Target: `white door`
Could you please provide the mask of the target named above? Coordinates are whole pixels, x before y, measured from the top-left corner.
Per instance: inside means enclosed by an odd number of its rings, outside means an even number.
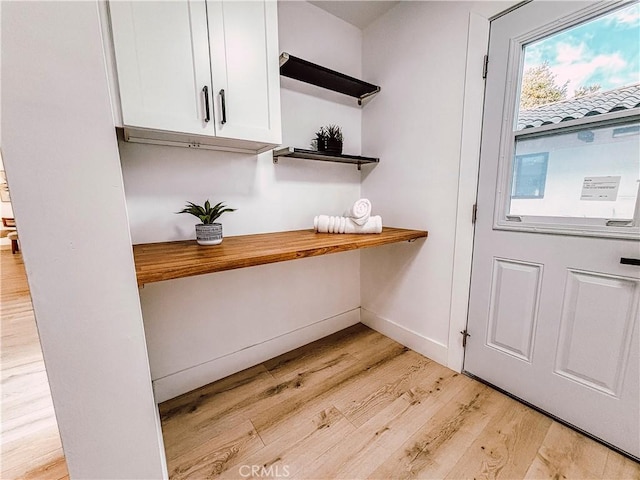
[[[207,1],[207,9],[211,51],[211,65],[214,89],[213,101],[215,112],[216,134],[221,137],[236,139],[247,139],[277,144],[281,143],[280,108],[280,98],[277,5],[275,0],[247,1],[229,0],[221,1]]]
[[[204,0],[188,1],[159,1],[155,2],[139,1],[113,1],[109,4],[124,125],[151,129],[214,136],[215,130],[211,108],[212,94],[206,9]]]
[[[640,94],[638,64],[638,6],[625,2],[532,2],[492,22],[486,91],[475,242],[464,370],[639,458],[640,454],[640,368],[639,339],[640,267],[631,263],[640,258],[638,193],[640,174]],[[549,90],[547,100],[531,99],[544,90],[543,84],[522,80],[525,71],[544,84],[545,71],[557,88]],[[576,78],[588,81],[587,72],[598,72],[601,86],[576,85]],[[631,73],[623,67],[633,62]]]

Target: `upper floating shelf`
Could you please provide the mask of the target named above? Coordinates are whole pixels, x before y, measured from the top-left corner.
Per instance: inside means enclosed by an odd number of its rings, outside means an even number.
[[[334,91],[359,99],[357,104],[362,105],[362,101],[366,98],[376,94],[380,91],[380,87],[327,68],[296,57],[285,52],[280,54],[280,74],[287,77]]]
[[[285,157],[333,162],[352,164],[357,165],[359,171],[361,169],[361,165],[365,164],[378,163],[380,158],[358,156],[354,155],[338,154],[334,154],[312,150],[308,150],[290,147],[282,147],[273,151],[273,159],[274,163],[278,163],[278,157],[284,156]]]

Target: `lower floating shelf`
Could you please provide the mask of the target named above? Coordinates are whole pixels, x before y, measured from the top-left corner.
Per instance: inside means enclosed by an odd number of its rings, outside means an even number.
[[[138,285],[155,282],[272,263],[384,245],[427,237],[428,231],[384,227],[381,234],[334,234],[316,233],[312,230],[304,230],[225,237],[223,243],[217,246],[199,246],[195,240],[133,245],[133,249]]]
[[[340,154],[334,154],[313,150],[307,150],[291,147],[282,147],[273,151],[273,157],[274,163],[277,163],[279,157],[284,157],[315,160],[333,162],[353,164],[357,165],[359,170],[363,164],[379,163],[379,158]]]

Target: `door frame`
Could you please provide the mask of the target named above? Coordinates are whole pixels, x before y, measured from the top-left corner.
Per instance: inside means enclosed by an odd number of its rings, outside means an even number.
[[[453,259],[453,268],[449,316],[449,333],[447,345],[447,367],[458,372],[463,372],[464,354],[462,332],[467,329],[475,229],[476,203],[477,198],[483,116],[485,96],[485,80],[482,73],[485,67],[484,59],[488,52],[491,22],[529,3],[534,0],[525,0],[507,7],[504,11],[487,18],[473,12],[469,16],[469,24],[468,28],[461,139]],[[595,2],[593,10],[601,9],[604,2]],[[480,215],[490,214],[493,218],[496,212],[480,212]]]
[[[471,280],[471,273],[475,227],[474,220],[474,207],[477,195],[483,110],[485,94],[484,59],[488,52],[490,23],[492,19],[502,15],[502,13],[490,19],[471,12],[469,18],[465,75],[460,158],[459,167],[453,264],[452,289],[451,287],[447,367],[458,372],[462,372],[464,356],[461,331],[466,330]]]

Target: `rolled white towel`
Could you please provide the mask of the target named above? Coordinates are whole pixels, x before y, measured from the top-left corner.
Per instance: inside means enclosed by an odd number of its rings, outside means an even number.
[[[380,234],[382,231],[382,221],[381,216],[370,216],[365,224],[361,225],[355,224],[352,222],[347,222],[347,225],[352,224],[352,229],[345,226],[345,233],[370,234]]]
[[[359,225],[351,218],[323,215],[319,215],[314,218],[314,228],[316,232],[323,233],[335,233],[378,234],[382,232],[382,220],[380,216],[371,216],[364,225]]]
[[[367,199],[363,198],[355,202],[350,209],[345,212],[344,216],[352,219],[356,224],[361,226],[365,225],[371,214],[371,208],[372,210],[371,202]]]

